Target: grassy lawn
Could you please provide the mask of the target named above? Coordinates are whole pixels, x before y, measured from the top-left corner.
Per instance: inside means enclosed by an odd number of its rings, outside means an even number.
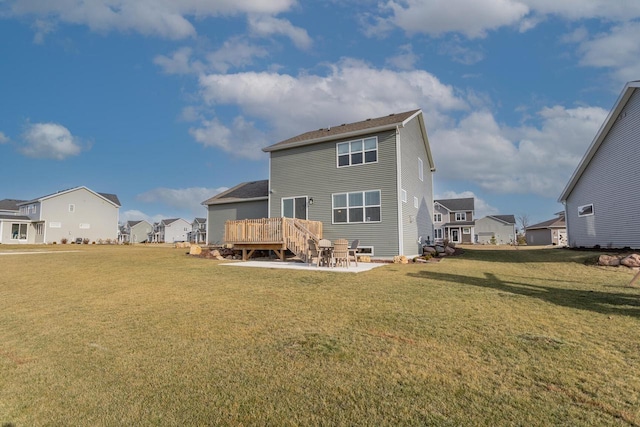
[[[634,272],[589,264],[598,253],[563,250],[467,250],[462,256],[427,265],[388,265],[360,274],[225,267],[220,262],[185,256],[185,249],[137,246],[62,245],[27,248],[60,253],[25,255],[0,255],[0,426],[69,425],[390,425],[640,425],[640,289],[626,287]],[[2,245],[0,251],[26,249]]]

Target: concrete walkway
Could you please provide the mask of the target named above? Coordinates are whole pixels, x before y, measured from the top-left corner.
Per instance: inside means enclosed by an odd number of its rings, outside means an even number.
[[[302,271],[316,271],[342,273],[358,273],[371,270],[388,264],[385,263],[369,263],[359,262],[357,268],[354,263],[350,264],[350,267],[318,267],[314,264],[309,264],[298,261],[261,261],[255,260],[257,261],[242,261],[220,264],[222,266],[248,267],[261,268],[284,269],[288,269]]]

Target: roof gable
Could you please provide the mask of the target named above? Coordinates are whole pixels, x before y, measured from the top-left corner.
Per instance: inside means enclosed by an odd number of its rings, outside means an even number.
[[[581,160],[558,199],[561,203],[566,201],[584,172],[608,134],[622,111],[635,91],[640,87],[640,81],[633,81],[627,83],[618,98],[612,109]]]
[[[489,215],[489,217],[493,218],[502,222],[509,224],[516,224],[516,220],[514,215]]]
[[[526,230],[538,229],[553,228],[565,228],[566,224],[564,216],[560,216],[560,217],[538,223],[527,227]]]
[[[75,191],[83,189],[107,201],[112,204],[116,207],[122,207],[118,198],[115,194],[103,193],[98,193],[84,186],[79,186],[49,194],[32,200],[24,201],[18,204],[21,205],[39,202],[65,194]]]

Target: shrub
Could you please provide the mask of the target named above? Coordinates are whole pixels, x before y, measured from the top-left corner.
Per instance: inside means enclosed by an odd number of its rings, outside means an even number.
[[[67,244],[68,240],[67,238],[62,238],[61,240],[61,244]]]
[[[90,240],[88,238],[84,238],[82,242],[84,244],[89,244]]]

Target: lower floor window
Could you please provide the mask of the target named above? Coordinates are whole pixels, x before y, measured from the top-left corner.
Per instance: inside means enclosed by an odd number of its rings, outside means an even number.
[[[11,238],[15,240],[26,240],[27,238],[27,224],[12,224],[12,227]]]
[[[463,229],[463,234],[470,234],[470,228],[466,227],[464,228]]]
[[[333,202],[333,223],[340,223],[381,222],[381,196],[379,190],[370,191],[356,192],[333,194],[332,198]]]
[[[443,237],[443,232],[441,228],[436,228],[434,231],[434,238],[437,239],[442,239]]]

